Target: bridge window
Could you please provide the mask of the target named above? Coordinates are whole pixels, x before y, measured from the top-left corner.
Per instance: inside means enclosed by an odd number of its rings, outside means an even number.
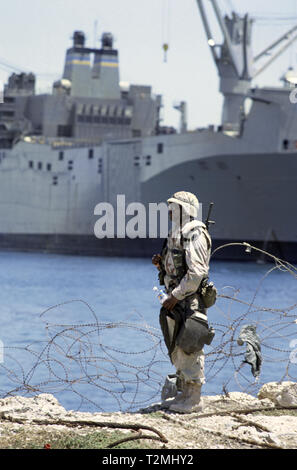
[[[57,137],[71,137],[72,135],[72,126],[68,125],[58,125],[57,128]]]
[[[98,174],[101,174],[102,172],[102,158],[99,158],[98,161]]]
[[[283,140],[283,148],[284,150],[288,150],[289,149],[290,141],[288,139],[284,139],[286,140]]]
[[[158,154],[163,153],[164,147],[163,143],[158,143],[157,146],[157,152]]]
[[[137,129],[133,129],[132,132],[132,136],[135,137],[141,137],[141,130]]]

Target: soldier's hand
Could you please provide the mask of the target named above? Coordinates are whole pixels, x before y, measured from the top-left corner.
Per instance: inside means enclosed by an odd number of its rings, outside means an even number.
[[[159,269],[160,269],[161,258],[160,254],[157,254],[153,255],[152,259],[152,263]]]
[[[168,298],[164,301],[163,306],[166,309],[170,311],[174,308],[178,301],[171,293]]]

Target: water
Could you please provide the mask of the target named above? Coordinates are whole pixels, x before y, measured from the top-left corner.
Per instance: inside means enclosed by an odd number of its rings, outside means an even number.
[[[23,387],[24,383],[37,387],[31,393],[42,392],[54,393],[66,409],[117,411],[123,410],[158,401],[165,375],[174,372],[166,353],[159,326],[159,302],[151,288],[157,284],[157,272],[148,259],[106,258],[20,253],[0,253],[1,319],[0,339],[4,346],[4,356],[0,371],[0,396],[14,390],[15,395],[28,393],[28,387]],[[229,390],[254,391],[255,381],[247,364],[238,373],[234,372],[242,362],[245,348],[236,345],[232,335],[237,333],[242,325],[251,322],[257,325],[257,330],[262,342],[263,364],[259,383],[281,380],[289,363],[290,376],[285,376],[285,381],[297,376],[297,363],[290,361],[293,340],[297,338],[296,309],[288,309],[297,302],[296,278],[286,272],[275,270],[266,275],[273,265],[259,265],[255,263],[217,261],[211,263],[211,277],[221,294],[234,297],[247,304],[221,297],[209,312],[209,322],[215,326],[217,332],[213,344],[205,348],[207,381],[204,387],[204,394],[221,393],[223,385]],[[268,310],[263,311],[247,305],[251,302]],[[270,312],[268,308],[284,310],[287,316],[280,312]],[[248,312],[249,314],[236,323],[236,319]],[[63,305],[46,311],[50,306]],[[220,344],[225,341],[227,345],[221,348]],[[231,350],[233,357],[227,357]]]

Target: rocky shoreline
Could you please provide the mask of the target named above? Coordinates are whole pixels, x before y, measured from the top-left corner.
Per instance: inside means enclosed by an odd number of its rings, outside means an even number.
[[[29,448],[35,434],[44,432],[49,446],[52,434],[65,435],[70,431],[80,436],[96,432],[120,430],[127,436],[125,440],[132,440],[147,444],[150,448],[181,449],[202,449],[275,448],[288,449],[297,448],[297,382],[270,382],[263,386],[256,397],[240,392],[231,392],[226,395],[203,396],[203,411],[185,415],[169,412],[161,408],[159,403],[132,413],[115,412],[109,413],[95,413],[67,411],[52,394],[41,394],[31,397],[10,396],[0,400],[0,449],[12,447],[13,437],[21,431],[24,441],[21,446]],[[109,447],[116,447],[112,441]]]

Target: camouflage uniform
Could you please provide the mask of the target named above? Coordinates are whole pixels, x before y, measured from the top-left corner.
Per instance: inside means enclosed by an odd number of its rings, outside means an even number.
[[[168,236],[166,247],[162,254],[162,265],[164,272],[163,280],[167,293],[171,293],[179,301],[177,305],[179,310],[184,312],[185,318],[195,317],[205,326],[201,328],[208,328],[206,310],[201,302],[201,298],[197,292],[202,280],[208,276],[211,247],[211,240],[205,225],[201,222],[192,218],[197,214],[199,204],[195,196],[190,193],[181,192],[175,194],[168,202],[172,211],[176,210],[178,204],[180,213],[181,207],[188,216],[179,225],[177,220],[179,216],[176,215],[175,226]],[[176,370],[182,392],[170,404],[171,411],[190,412],[199,404],[201,386],[205,383],[204,370],[204,352],[202,347],[190,352],[183,345],[179,344],[174,335],[176,331],[176,317],[167,311],[166,315],[167,325],[167,346],[170,351],[170,358]],[[183,205],[184,200],[193,202],[189,210],[187,205]],[[184,256],[184,268],[180,269],[181,256]]]
[[[186,243],[184,242],[182,248],[180,237],[174,239],[170,233],[167,242],[168,249],[164,261],[164,266],[166,273],[164,280],[166,291],[179,300],[179,305],[186,310],[186,316],[194,315],[207,323],[207,318],[206,309],[201,305],[197,291],[202,280],[208,276],[209,267],[210,249],[211,243],[204,224],[194,221],[197,223],[190,222],[185,225],[182,232],[184,236],[189,236],[189,231],[195,227],[194,233],[190,237]],[[203,349],[191,354],[186,354],[180,346],[175,346],[171,354],[171,359],[182,379],[188,382],[197,382],[202,385],[205,381],[204,374],[204,354]],[[186,273],[178,284],[176,281],[177,273],[172,254],[174,250],[184,250],[185,252],[185,259],[188,269]],[[174,326],[175,320],[167,316],[169,334],[173,335]]]

